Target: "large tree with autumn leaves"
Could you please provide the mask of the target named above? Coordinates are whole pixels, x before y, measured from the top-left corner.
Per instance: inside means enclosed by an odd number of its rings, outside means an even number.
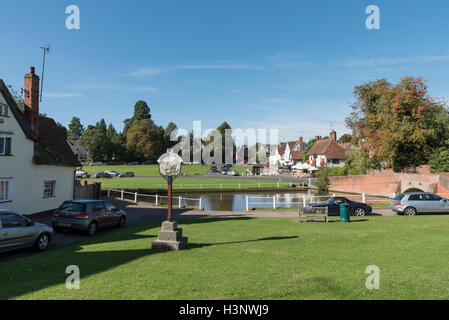
[[[422,78],[405,77],[398,84],[391,84],[384,79],[370,82],[355,87],[354,93],[356,101],[352,106],[353,112],[346,119],[346,124],[353,132],[353,141],[360,149],[377,167],[392,168],[397,171],[405,167],[415,166],[427,163],[432,154],[439,148],[449,146],[449,115],[445,103],[429,96],[427,86]]]

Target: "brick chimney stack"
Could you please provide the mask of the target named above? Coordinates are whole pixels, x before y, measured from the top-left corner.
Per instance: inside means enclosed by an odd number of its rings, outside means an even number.
[[[330,134],[330,138],[335,141],[337,141],[337,135],[335,130],[332,130]]]
[[[25,75],[24,101],[25,107],[25,115],[33,130],[37,137],[39,134],[39,77],[35,73],[35,68],[30,66],[30,73]]]
[[[303,137],[300,137],[299,140],[299,151],[303,151]]]

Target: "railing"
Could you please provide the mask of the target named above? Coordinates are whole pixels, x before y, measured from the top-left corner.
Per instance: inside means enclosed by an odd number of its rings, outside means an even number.
[[[144,202],[154,203],[155,206],[159,206],[164,204],[164,199],[168,200],[168,196],[163,196],[156,194],[152,195],[148,194],[143,194],[136,192],[130,192],[123,189],[117,190],[119,189],[107,189],[107,197],[110,198],[112,193],[120,193],[120,199],[123,200],[126,198],[126,195],[131,195],[134,203],[138,204],[138,198],[153,198],[155,201],[146,201]],[[200,197],[199,199],[195,198],[190,198],[178,196],[179,197],[172,197],[172,202],[180,208],[187,205],[190,202],[198,203],[196,207],[200,210],[203,210],[202,204],[202,200]]]
[[[291,187],[298,185],[298,183],[288,182],[280,182],[272,181],[274,182],[239,183],[235,183],[203,184],[197,183],[199,184],[184,184],[173,184],[173,188],[179,190],[202,189],[237,189],[252,188],[256,189],[271,188],[282,188]],[[126,188],[131,189],[150,189],[155,188],[162,189],[166,189],[166,184],[160,183],[162,184],[146,184],[126,185]],[[122,188],[117,183],[116,188]],[[302,186],[304,186],[303,182]],[[307,186],[306,182],[305,186]]]
[[[394,192],[391,197],[382,199],[372,198],[377,196],[375,195],[369,195],[369,198],[367,200],[367,196],[364,192],[360,195],[337,194],[327,195],[315,195],[310,193],[308,194],[299,194],[295,196],[288,196],[288,197],[276,195],[268,196],[252,196],[246,195],[245,203],[245,207],[248,212],[250,205],[262,205],[274,209],[291,207],[289,208],[301,207],[305,207],[311,204],[319,202],[320,199],[327,199],[338,196],[344,197],[354,201],[360,200],[360,202],[365,203],[379,202],[380,203],[388,203],[392,200],[390,199],[396,197]],[[380,194],[376,197],[382,197]]]

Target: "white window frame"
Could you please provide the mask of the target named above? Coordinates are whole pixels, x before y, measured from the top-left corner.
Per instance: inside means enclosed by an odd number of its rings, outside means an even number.
[[[46,180],[44,181],[43,198],[51,198],[56,197],[56,180]],[[51,189],[47,187],[47,183],[51,183]]]
[[[0,178],[0,203],[13,201],[12,200],[12,184],[13,186],[12,178]],[[5,186],[7,186],[8,189],[7,192],[5,192]],[[6,198],[5,196],[5,193],[7,194]]]
[[[3,116],[8,117],[9,115],[9,108],[7,104],[4,104],[0,103],[0,116]]]
[[[0,155],[3,156],[8,155],[12,155],[12,148],[13,144],[12,141],[12,137],[8,136],[0,136],[0,139],[3,139],[3,148],[4,149],[0,150]],[[5,153],[6,149],[6,140],[9,139],[10,139],[11,142],[10,147],[10,152],[7,154]]]

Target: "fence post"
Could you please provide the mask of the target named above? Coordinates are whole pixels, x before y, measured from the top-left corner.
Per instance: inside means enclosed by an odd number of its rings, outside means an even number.
[[[277,186],[278,184],[278,189],[280,187],[280,183],[278,182]]]
[[[249,209],[249,200],[248,202],[249,198],[248,200],[249,196],[247,195],[245,195],[246,201],[246,211],[250,210]]]
[[[241,188],[241,184],[239,182],[239,190]]]
[[[303,207],[306,207],[306,196],[307,195],[303,194]]]
[[[178,201],[179,199],[178,203],[178,207],[181,208],[181,196],[179,196],[179,197]]]
[[[276,197],[277,196],[273,195],[273,209],[276,209]]]
[[[124,191],[125,190],[121,189],[121,200],[125,199],[124,198]]]
[[[258,187],[261,188],[261,184],[259,183],[258,182]]]
[[[334,192],[333,197],[336,197],[336,194]]]
[[[184,188],[183,187],[182,183],[181,185],[180,183],[180,189]]]
[[[137,203],[137,197],[138,193],[136,191],[135,193],[134,202]]]
[[[199,210],[202,210],[202,199],[200,196],[199,203]]]
[[[223,189],[223,185],[221,184],[220,183],[220,188]]]
[[[156,193],[155,201],[155,205],[158,206],[158,196]]]
[[[366,197],[365,193],[362,193],[362,203],[366,203]]]
[[[107,197],[110,198],[110,191],[112,190],[108,189],[107,192]]]
[[[292,182],[290,182],[290,189],[292,186]]]
[[[203,189],[203,184],[201,184],[201,189]]]

